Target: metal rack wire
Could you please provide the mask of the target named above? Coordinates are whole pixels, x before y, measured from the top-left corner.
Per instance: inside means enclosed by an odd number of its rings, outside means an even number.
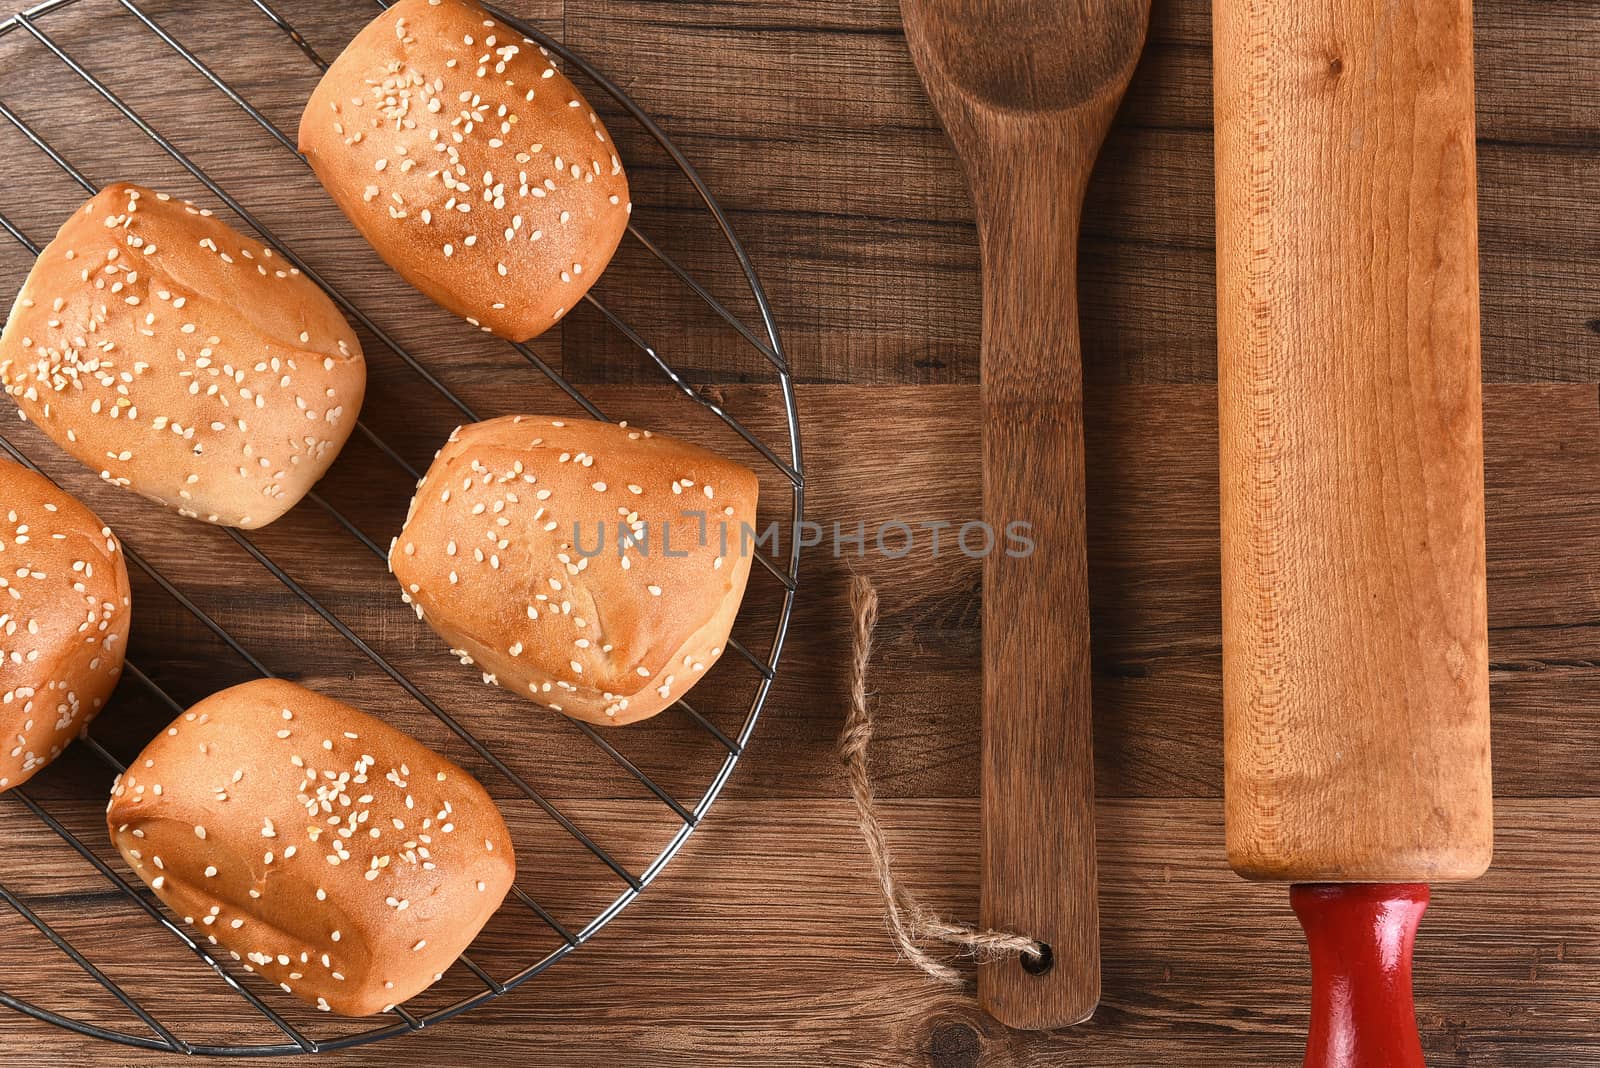
[[[562,924],[519,883],[502,909],[520,910],[555,934],[560,944],[510,977],[496,978],[468,954],[458,962],[483,989],[421,1016],[397,1005],[388,1021],[358,1033],[319,1039],[285,1019],[244,980],[85,843],[23,788],[0,796],[0,804],[19,803],[85,862],[126,902],[177,940],[218,978],[224,996],[239,999],[285,1039],[255,1044],[187,1041],[112,979],[0,879],[0,899],[147,1028],[149,1035],[61,1014],[0,989],[0,1005],[89,1036],[147,1049],[229,1056],[313,1053],[363,1044],[428,1027],[507,993],[577,949],[626,908],[664,869],[709,811],[745,749],[775,678],[797,590],[804,479],[794,388],[770,305],[750,260],[720,206],[676,144],[617,85],[554,39],[500,11],[494,14],[550,51],[608,96],[653,139],[682,172],[733,254],[760,317],[756,327],[746,323],[634,225],[627,236],[680,281],[688,292],[760,353],[776,377],[783,403],[787,442],[776,450],[677,371],[647,339],[592,291],[584,299],[681,392],[712,413],[776,470],[790,490],[787,548],[776,561],[757,551],[754,560],[777,582],[779,600],[770,652],[763,657],[731,637],[727,647],[754,673],[754,689],[742,725],[731,736],[683,700],[671,709],[705,733],[725,756],[696,803],[686,806],[589,725],[572,721],[575,730],[672,813],[677,828],[643,872],[632,872],[264,552],[248,533],[225,528],[226,535],[377,669],[449,730],[611,872],[622,888],[588,923],[575,931]],[[332,286],[217,181],[85,66],[42,24],[47,16],[80,0],[44,0],[0,23],[0,38],[24,33],[73,74],[85,89],[102,99],[325,291],[392,356],[400,360],[469,421],[479,415],[361,309]],[[109,0],[117,11],[160,41],[285,149],[288,166],[305,165],[293,140],[134,0]],[[126,558],[252,669],[267,678],[273,671],[124,539]],[[0,117],[89,195],[98,187],[43,134],[0,100]],[[602,410],[526,344],[512,345],[521,356],[591,417],[605,419]],[[284,33],[304,59],[324,71],[328,64],[287,19],[264,0],[238,0]],[[386,550],[315,490],[307,499],[381,560]],[[185,707],[130,659],[125,673],[176,715]],[[422,474],[362,421],[356,431],[414,481]],[[0,209],[0,228],[35,256],[41,245]],[[123,771],[122,763],[92,735],[80,743],[111,771]],[[40,468],[2,434],[0,451],[36,471]]]

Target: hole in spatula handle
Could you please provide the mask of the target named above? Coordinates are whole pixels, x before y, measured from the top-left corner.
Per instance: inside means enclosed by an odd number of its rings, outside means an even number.
[[[1034,975],[1044,975],[1051,971],[1055,963],[1052,948],[1049,943],[1038,943],[1040,953],[1037,958],[1023,953],[1020,959],[1021,966],[1027,972]]]

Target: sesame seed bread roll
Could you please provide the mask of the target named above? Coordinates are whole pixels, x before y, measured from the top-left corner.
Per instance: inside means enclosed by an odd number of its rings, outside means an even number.
[[[515,878],[513,849],[505,824],[488,794],[465,771],[408,736],[341,702],[281,680],[258,680],[222,691],[192,707],[146,747],[114,784],[106,816],[112,841],[133,871],[185,922],[256,974],[322,1010],[348,1016],[368,1016],[405,1001],[431,985],[464,952],[500,904]]]
[[[336,203],[384,260],[409,282],[445,308],[488,331],[519,342],[543,333],[574,307],[607,266],[626,229],[631,208],[626,177],[610,135],[586,100],[540,47],[469,0],[400,0],[361,31],[331,66],[309,100],[299,127],[299,147]]]
[[[36,260],[0,337],[0,379],[22,412],[72,455],[113,484],[131,489],[187,516],[227,526],[257,529],[277,519],[301,499],[332,463],[356,423],[365,388],[365,365],[357,338],[326,294],[270,248],[237,232],[194,204],[121,182],[104,189],[70,217]]]
[[[113,534],[92,512],[43,476],[10,462],[0,462],[0,792],[23,784],[80,735],[114,691],[122,671],[131,613],[130,589],[122,548]]]
[[[721,656],[746,587],[754,549],[744,535],[756,522],[758,479],[749,469],[693,445],[620,424],[513,415],[456,429],[420,483],[402,532],[391,547],[389,561],[407,602],[483,679],[578,720],[618,726],[653,716],[683,696]]]

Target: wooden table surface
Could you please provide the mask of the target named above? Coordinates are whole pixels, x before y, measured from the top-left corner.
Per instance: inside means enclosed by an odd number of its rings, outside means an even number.
[[[922,540],[904,559],[811,550],[781,675],[745,763],[678,861],[590,945],[500,1002],[421,1034],[336,1056],[345,1065],[769,1066],[1278,1066],[1299,1063],[1310,977],[1283,888],[1246,885],[1227,870],[1222,851],[1209,28],[1202,0],[1156,0],[1148,49],[1089,198],[1082,284],[1088,383],[1097,760],[1105,999],[1092,1023],[1056,1034],[1009,1033],[895,958],[833,751],[845,690],[847,576],[868,574],[883,595],[874,762],[900,875],[948,917],[976,917],[980,565]],[[1417,1006],[1431,1065],[1600,1065],[1600,762],[1600,306],[1593,267],[1599,256],[1600,5],[1591,0],[1479,0],[1477,8],[1484,355],[1497,860],[1481,882],[1437,889],[1417,953]],[[978,267],[971,213],[954,157],[916,83],[892,0],[526,0],[510,4],[611,72],[679,141],[728,208],[770,291],[799,382],[811,518],[823,524],[963,522],[977,517]],[[482,414],[572,408],[517,355],[434,312],[364,251],[303,170],[112,0],[87,0],[39,24],[178,143]],[[309,503],[258,538],[262,547],[636,871],[672,830],[671,814],[573,730],[475,683],[401,607],[381,566]],[[479,771],[482,764],[215,530],[181,523],[88,477],[10,418],[0,430],[81,495],[270,668],[381,712]],[[0,881],[186,1037],[271,1039],[194,959],[135,912],[14,798],[0,798]],[[192,196],[205,191],[21,32],[0,40],[0,97],[98,182],[130,178]],[[630,253],[600,291],[764,437],[784,440],[773,379],[752,352]],[[317,72],[245,1],[140,0],[280,126],[291,130]],[[615,415],[737,449],[589,308],[535,347]],[[185,704],[252,673],[153,583],[136,574],[133,660]],[[518,833],[523,882],[563,921],[581,923],[620,887],[534,808],[494,787]],[[107,1025],[139,1025],[12,911],[0,908],[0,990]],[[726,258],[670,167],[621,121],[643,228],[737,301]],[[367,332],[372,381],[365,419],[413,463],[421,463],[460,417]],[[0,211],[30,235],[46,239],[81,194],[13,129],[0,129]],[[685,800],[697,798],[717,760],[704,734],[677,716],[615,734],[616,745]],[[176,1057],[113,1047],[0,1011],[0,1061],[10,1066],[172,1064]],[[368,444],[342,456],[322,491],[377,538],[396,530],[409,486]],[[39,778],[28,794],[110,857],[97,826],[107,773],[78,751]],[[95,732],[126,760],[169,714],[130,681]],[[369,12],[367,3],[276,0],[316,48],[331,56]],[[551,948],[549,930],[507,915],[473,952],[489,970],[507,975]],[[700,692],[709,716],[736,727],[751,680],[726,663]],[[764,649],[776,596],[755,587],[740,632]],[[14,291],[29,259],[14,243],[0,249],[0,294]],[[266,998],[320,1035],[338,1027]],[[429,1008],[472,989],[455,971]]]

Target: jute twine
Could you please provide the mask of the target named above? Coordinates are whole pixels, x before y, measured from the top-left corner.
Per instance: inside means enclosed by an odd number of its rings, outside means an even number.
[[[1039,942],[1025,936],[945,921],[925,908],[898,883],[893,873],[890,852],[878,814],[868,766],[868,752],[874,729],[866,681],[878,611],[878,598],[871,581],[859,575],[852,578],[853,652],[850,677],[850,705],[838,744],[872,869],[881,890],[891,934],[905,956],[929,976],[948,985],[962,985],[965,979],[959,970],[923,947],[933,942],[953,947],[956,952],[984,962],[1018,954],[1038,962],[1044,954]]]

